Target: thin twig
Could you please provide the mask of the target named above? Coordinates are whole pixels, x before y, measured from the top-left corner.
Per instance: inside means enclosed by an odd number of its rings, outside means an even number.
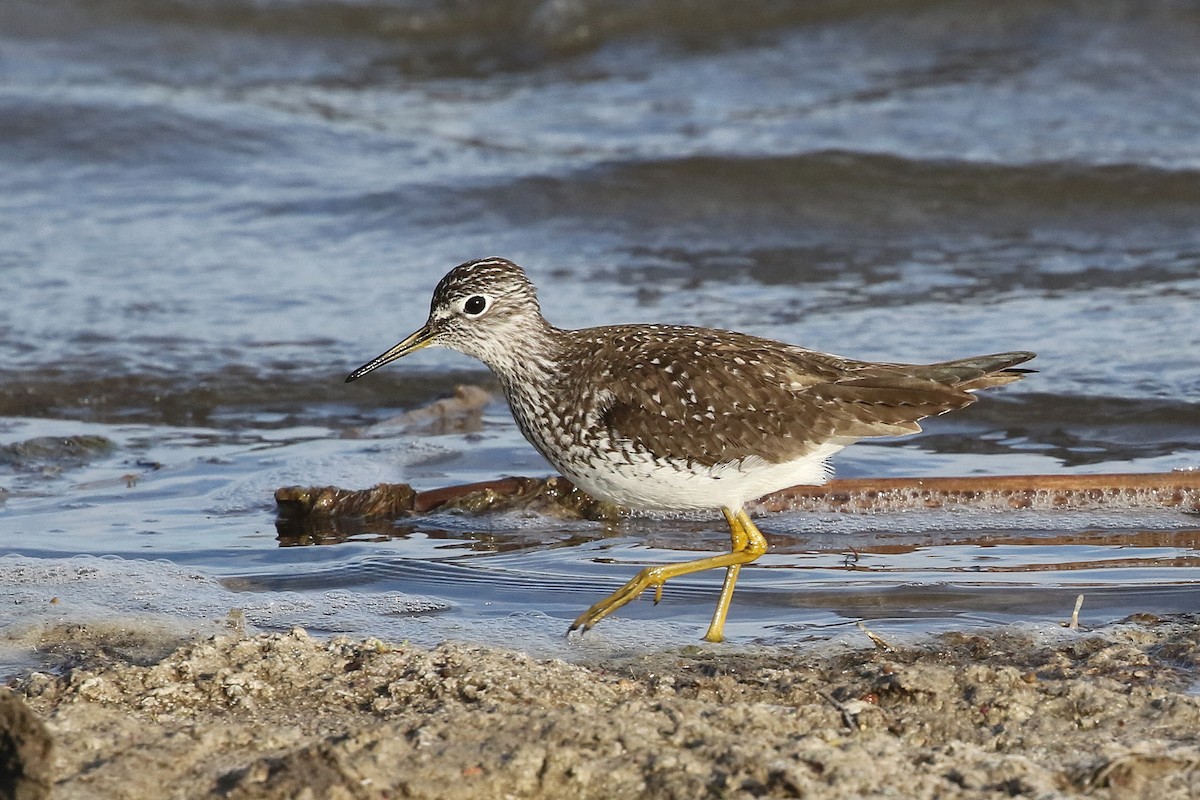
[[[895,652],[895,648],[868,628],[862,621],[858,621],[856,624],[873,643],[877,649],[887,652]]]
[[[1079,614],[1084,601],[1084,594],[1077,595],[1073,611],[1069,620],[1065,625],[1070,630],[1079,630]]]

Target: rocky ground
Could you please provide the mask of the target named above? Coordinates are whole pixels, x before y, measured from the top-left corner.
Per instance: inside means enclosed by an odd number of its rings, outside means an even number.
[[[127,632],[81,627],[45,632],[44,650],[60,659],[59,668],[15,680],[0,705],[0,778],[19,798],[41,798],[52,783],[54,798],[651,798],[858,797],[949,798],[1017,797],[1192,798],[1200,794],[1200,699],[1195,691],[1200,627],[1194,619],[1144,617],[1091,632],[1036,628],[944,635],[915,646],[839,651],[691,648],[593,664],[539,661],[514,651],[448,643],[433,649],[378,641],[320,640],[300,631],[252,635],[236,631],[156,652]]]

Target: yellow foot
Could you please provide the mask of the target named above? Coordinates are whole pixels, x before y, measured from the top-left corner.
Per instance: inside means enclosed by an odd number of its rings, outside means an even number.
[[[768,544],[744,510],[733,511],[722,509],[731,529],[732,552],[672,565],[645,568],[623,586],[606,598],[595,604],[576,619],[568,629],[568,633],[577,630],[585,632],[607,616],[636,598],[646,589],[654,587],[656,604],[661,598],[664,584],[671,578],[715,568],[727,568],[726,575],[714,615],[704,639],[711,642],[723,641],[723,629],[741,564],[751,563],[766,551]]]
[[[663,573],[671,568],[666,566],[645,568],[628,582],[609,596],[593,605],[576,619],[567,632],[578,630],[584,633],[605,617],[635,599],[648,588],[652,587],[656,588],[655,597],[656,604],[661,598],[662,588],[668,576]]]

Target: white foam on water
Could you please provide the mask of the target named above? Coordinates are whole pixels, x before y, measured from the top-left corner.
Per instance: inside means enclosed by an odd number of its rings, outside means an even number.
[[[472,617],[447,613],[453,606],[437,598],[394,592],[363,592],[338,589],[320,592],[238,592],[203,572],[161,560],[126,559],[114,556],[75,556],[58,560],[11,555],[0,556],[0,677],[37,668],[39,635],[47,628],[73,624],[115,626],[153,636],[208,635],[243,623],[248,631],[304,628],[313,635],[347,635],[353,638],[377,637],[391,641],[409,641],[429,647],[448,640],[518,648],[537,657],[576,659],[694,644],[694,626],[641,620],[608,620],[602,633],[568,639],[564,634],[569,621],[536,612],[520,612],[498,617]]]

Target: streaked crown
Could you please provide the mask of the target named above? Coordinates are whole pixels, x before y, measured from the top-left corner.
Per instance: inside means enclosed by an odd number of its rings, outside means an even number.
[[[548,327],[541,315],[535,288],[521,267],[503,258],[487,258],[461,264],[445,275],[433,292],[427,326],[434,344],[444,346],[476,358],[493,367],[499,366],[518,356],[523,348],[536,345]]]

